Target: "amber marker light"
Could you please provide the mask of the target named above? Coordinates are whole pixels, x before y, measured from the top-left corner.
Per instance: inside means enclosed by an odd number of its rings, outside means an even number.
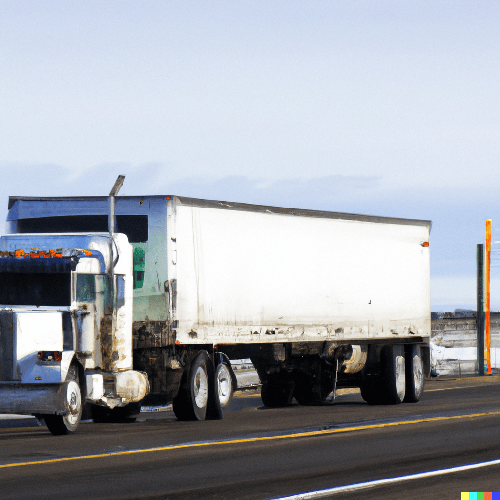
[[[62,359],[62,352],[60,351],[39,351],[38,354],[38,358],[42,361],[53,361],[60,362]]]
[[[427,247],[425,248],[429,247],[429,242],[425,241],[427,242],[422,242],[421,245],[423,247]]]

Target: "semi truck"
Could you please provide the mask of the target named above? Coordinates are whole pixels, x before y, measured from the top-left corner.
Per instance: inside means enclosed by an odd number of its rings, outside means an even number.
[[[367,404],[394,404],[419,401],[429,368],[430,294],[429,221],[266,206],[169,196],[54,197],[9,197],[6,233],[0,240],[0,413],[36,415],[55,436],[75,432],[84,414],[98,423],[134,419],[143,404],[170,405],[179,420],[221,419],[237,385],[230,359],[250,358],[260,377],[262,404],[270,408],[290,405],[293,399],[301,405],[320,404],[339,387],[358,387]]]

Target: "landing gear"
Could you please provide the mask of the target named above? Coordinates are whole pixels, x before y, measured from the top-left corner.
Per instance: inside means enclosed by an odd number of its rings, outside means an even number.
[[[44,420],[50,432],[54,435],[65,435],[75,432],[79,425],[81,418],[83,409],[81,392],[78,377],[78,372],[76,366],[72,366],[68,372],[67,381],[65,385],[67,414],[65,415],[57,415],[47,414],[39,416]]]

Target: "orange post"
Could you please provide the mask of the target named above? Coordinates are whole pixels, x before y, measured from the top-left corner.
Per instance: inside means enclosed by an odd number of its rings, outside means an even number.
[[[485,356],[486,360],[487,374],[491,374],[491,357],[490,346],[491,342],[490,321],[490,274],[491,252],[491,218],[486,221],[486,243],[485,276],[486,294],[485,309]]]

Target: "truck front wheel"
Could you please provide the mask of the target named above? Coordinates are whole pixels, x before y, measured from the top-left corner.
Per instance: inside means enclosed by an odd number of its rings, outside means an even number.
[[[78,381],[78,377],[76,367],[72,367],[68,374],[69,381],[66,384],[66,397],[67,415],[42,415],[46,425],[51,433],[54,435],[64,435],[75,432],[79,425],[81,419],[83,406],[80,387]]]

